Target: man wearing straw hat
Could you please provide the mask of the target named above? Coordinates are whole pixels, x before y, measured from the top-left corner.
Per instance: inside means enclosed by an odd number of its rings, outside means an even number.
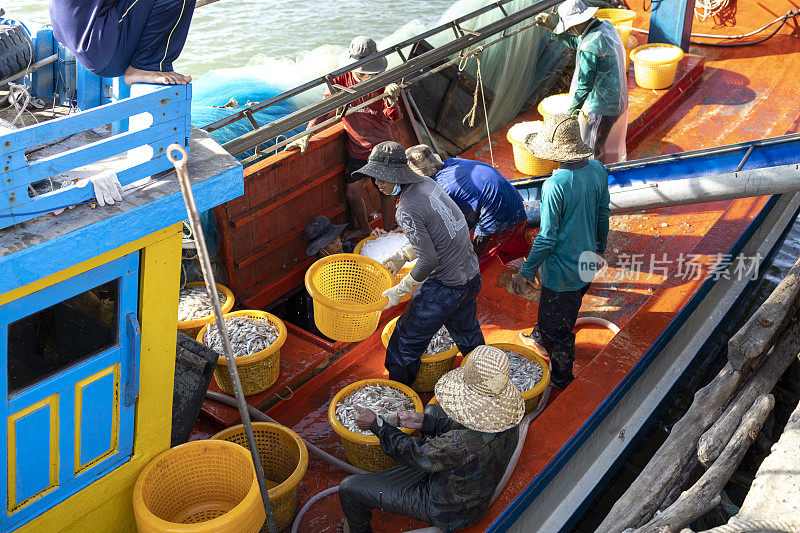
[[[541,288],[537,323],[530,334],[519,333],[525,344],[540,344],[548,351],[552,367],[550,384],[563,389],[574,379],[572,371],[575,349],[575,336],[573,330],[583,297],[587,291],[602,258],[598,255],[604,253],[609,227],[609,207],[608,174],[600,162],[590,158],[594,151],[582,141],[577,119],[573,116],[558,114],[547,118],[541,132],[526,139],[526,148],[537,157],[562,163],[545,182],[542,191],[541,225],[528,257],[521,269],[512,279],[512,290],[520,296],[541,266]]]
[[[429,342],[442,326],[446,327],[462,354],[468,354],[477,346],[484,344],[484,338],[476,317],[476,298],[482,286],[477,257],[472,247],[466,220],[458,207],[442,188],[431,179],[417,174],[408,166],[404,148],[396,142],[386,141],[376,146],[370,155],[368,162],[357,174],[374,178],[378,187],[384,194],[399,196],[396,219],[411,245],[400,251],[385,263],[396,271],[408,260],[417,259],[415,266],[398,284],[382,294],[390,300],[387,308],[400,304],[402,297],[417,289],[399,319],[387,346],[385,363],[390,379],[409,385],[414,382],[421,363],[421,358]]]
[[[537,24],[553,32],[554,37],[566,45],[576,50],[576,64],[570,88],[572,99],[569,115],[581,110],[586,116],[586,121],[581,123],[583,141],[593,148],[596,158],[606,164],[625,160],[628,110],[627,81],[625,67],[625,48],[616,30],[610,22],[595,18],[598,7],[587,7],[582,0],[567,0],[558,6],[558,16],[552,13],[541,13],[534,19]]]
[[[435,391],[439,405],[428,405],[424,414],[409,411],[377,416],[374,412],[357,406],[356,422],[362,430],[369,430],[379,438],[382,450],[399,461],[400,465],[380,472],[351,476],[343,480],[339,487],[340,501],[345,517],[339,531],[358,533],[371,532],[370,521],[373,509],[377,508],[404,515],[435,525],[445,532],[457,531],[477,523],[489,506],[517,445],[519,424],[524,414],[524,401],[519,390],[509,379],[509,363],[504,351],[488,346],[480,346],[474,349],[462,366],[445,374],[436,384]],[[402,432],[395,426],[420,429],[420,438]]]
[[[457,158],[451,158],[444,161],[427,145],[422,144],[407,148],[406,155],[412,170],[437,182],[457,205],[464,215],[470,230],[474,235],[472,242],[473,248],[479,259],[479,266],[482,272],[491,264],[493,258],[498,257],[504,264],[527,254],[531,244],[527,236],[527,218],[521,195],[504,176],[490,165],[479,161]]]

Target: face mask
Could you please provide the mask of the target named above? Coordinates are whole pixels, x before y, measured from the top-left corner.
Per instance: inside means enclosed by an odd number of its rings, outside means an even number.
[[[395,196],[399,195],[402,189],[400,185],[396,183],[391,193],[391,195]]]

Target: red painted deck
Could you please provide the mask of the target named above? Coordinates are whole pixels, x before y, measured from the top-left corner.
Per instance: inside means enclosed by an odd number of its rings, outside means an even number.
[[[697,254],[705,273],[717,254],[726,252],[763,207],[766,197],[656,210],[611,218],[608,259],[613,265],[634,254],[666,254],[674,261],[664,273],[644,263],[640,277],[626,276],[626,268],[608,269],[595,281],[583,303],[581,314],[607,318],[623,328],[612,340],[608,332],[594,328],[579,330],[574,382],[550,404],[530,428],[522,458],[504,492],[472,532],[484,531],[542,470],[630,370],[700,286],[704,279],[683,279],[674,262],[679,255]],[[800,90],[800,44],[788,24],[774,39],[754,47],[717,49],[694,47],[681,68],[678,84],[672,91],[631,90],[630,105],[629,158],[640,158],[779,135],[800,130],[800,109],[795,102]],[[346,354],[296,390],[293,397],[270,408],[268,414],[332,454],[344,458],[341,445],[327,422],[327,403],[338,390],[356,380],[387,375],[383,366],[384,351],[378,333],[351,348]],[[478,306],[479,318],[488,342],[517,342],[517,332],[529,329],[536,320],[537,293],[531,292],[523,299],[509,292],[510,275],[517,269],[496,263],[486,272]],[[769,9],[756,5],[739,5],[737,26],[719,29],[695,21],[695,30],[707,33],[741,33],[757,28],[793,7],[789,0],[772,0]],[[313,457],[301,487],[301,504],[320,490],[338,484],[344,474]],[[314,506],[299,530],[306,532],[331,532],[342,515],[335,495]],[[513,169],[513,158],[503,129],[492,136],[495,164],[508,178],[523,177]],[[377,532],[402,531],[424,525],[378,511],[372,523]],[[487,140],[467,151],[463,156],[489,161]],[[647,27],[646,15],[638,16],[635,27]],[[522,115],[519,120],[535,119],[535,112]]]

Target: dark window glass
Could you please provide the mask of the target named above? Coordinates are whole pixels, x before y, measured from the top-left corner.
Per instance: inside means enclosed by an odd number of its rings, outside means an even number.
[[[8,330],[8,372],[9,394],[13,393],[38,382],[42,379],[107,349],[118,342],[118,317],[119,281],[114,280],[66,300],[10,324]]]

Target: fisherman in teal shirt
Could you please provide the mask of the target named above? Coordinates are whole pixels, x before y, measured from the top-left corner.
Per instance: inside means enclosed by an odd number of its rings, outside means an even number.
[[[597,269],[598,255],[604,253],[609,227],[609,207],[608,174],[600,162],[590,158],[594,152],[581,140],[579,123],[574,116],[556,115],[547,118],[540,134],[527,138],[526,146],[536,157],[561,163],[560,167],[545,181],[542,192],[541,225],[528,257],[519,273],[512,277],[512,290],[520,296],[541,266],[541,286],[537,323],[531,334],[519,334],[525,344],[539,343],[548,351],[552,365],[551,384],[562,389],[574,379],[572,372],[575,349],[574,327],[583,297],[587,291]]]
[[[558,16],[551,13],[540,13],[535,20],[537,24],[552,31],[555,39],[576,50],[576,65],[570,89],[572,100],[569,115],[581,110],[586,119],[580,123],[582,137],[585,143],[594,149],[594,156],[604,164],[608,164],[626,160],[625,138],[627,133],[628,111],[627,79],[625,69],[625,48],[616,30],[610,22],[595,18],[598,7],[588,7],[580,0],[567,0],[558,6]]]

